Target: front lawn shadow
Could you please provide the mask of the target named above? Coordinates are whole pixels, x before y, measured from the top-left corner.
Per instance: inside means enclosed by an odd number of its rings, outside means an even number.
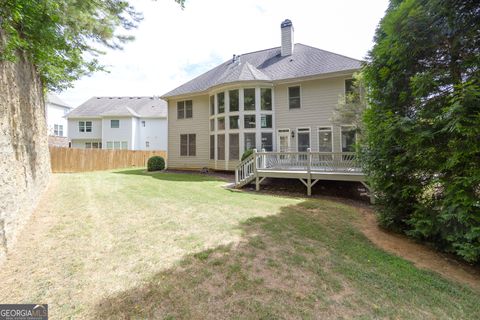
[[[422,318],[451,318],[480,319],[480,293],[458,284],[450,282],[433,273],[417,269],[411,263],[378,249],[355,228],[354,221],[359,218],[353,207],[326,200],[313,199],[294,205],[283,207],[278,215],[250,218],[240,225],[243,235],[241,242],[206,250],[187,256],[175,267],[160,272],[145,280],[138,286],[99,301],[95,309],[96,317],[101,318],[221,319],[234,318],[258,319],[262,318]]]

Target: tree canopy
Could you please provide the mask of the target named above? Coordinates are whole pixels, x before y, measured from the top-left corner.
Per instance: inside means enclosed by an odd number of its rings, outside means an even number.
[[[368,64],[364,70],[369,106],[364,115],[366,130],[362,155],[370,182],[376,191],[381,221],[384,226],[404,231],[408,234],[433,243],[447,251],[454,252],[468,261],[480,261],[480,40],[480,7],[478,1],[458,0],[391,0],[390,5],[376,32],[375,44],[368,57]]]
[[[97,58],[102,47],[107,48],[120,49],[125,42],[133,40],[132,36],[118,33],[118,29],[125,31],[135,28],[142,19],[142,15],[136,11],[129,1],[120,0],[4,0],[0,4],[0,29],[6,41],[0,53],[0,60],[14,60],[18,50],[27,54],[28,58],[36,67],[45,87],[51,90],[61,89],[69,86],[74,80],[98,70],[103,70],[104,66],[99,63]],[[184,0],[174,0],[183,7]]]

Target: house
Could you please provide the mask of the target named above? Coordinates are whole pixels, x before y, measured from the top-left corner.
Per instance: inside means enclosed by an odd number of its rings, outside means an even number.
[[[301,152],[309,150],[332,152],[351,151],[355,141],[355,132],[349,124],[339,126],[332,123],[331,118],[340,98],[351,88],[353,73],[361,68],[362,61],[302,44],[294,44],[294,29],[291,20],[286,20],[281,23],[281,46],[234,56],[229,60],[162,96],[168,103],[168,119],[169,123],[168,144],[168,168],[197,169],[205,167],[218,170],[234,170],[245,150],[254,148],[269,151],[296,151]]]
[[[167,110],[165,102],[157,97],[93,97],[68,114],[68,134],[72,148],[94,148],[140,150],[167,150]]]
[[[49,137],[48,139],[49,145],[64,147],[68,147],[69,143],[67,136],[68,125],[67,121],[65,117],[72,109],[69,105],[62,101],[56,94],[52,93],[48,93],[46,101],[46,114],[48,135]]]

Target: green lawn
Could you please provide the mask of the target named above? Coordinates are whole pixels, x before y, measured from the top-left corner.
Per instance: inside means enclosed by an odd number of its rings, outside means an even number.
[[[297,318],[407,318],[430,319],[449,318],[480,319],[480,293],[462,285],[450,282],[433,273],[417,269],[411,263],[378,249],[357,230],[355,222],[359,217],[355,207],[327,200],[282,197],[234,191],[222,188],[225,182],[208,176],[165,173],[149,175],[140,170],[55,175],[49,194],[24,230],[15,249],[0,270],[0,303],[49,303],[50,318],[104,318],[215,319],[238,318],[256,319]]]

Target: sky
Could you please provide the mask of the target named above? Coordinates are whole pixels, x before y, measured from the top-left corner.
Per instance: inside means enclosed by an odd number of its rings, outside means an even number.
[[[71,107],[78,106],[93,96],[160,96],[238,54],[280,46],[280,25],[283,20],[290,19],[294,27],[294,41],[354,58],[364,59],[373,45],[374,32],[388,5],[388,0],[236,0],[186,0],[184,10],[172,0],[130,0],[131,4],[144,15],[144,19],[133,33],[136,39],[125,45],[123,50],[106,50],[106,54],[100,57],[100,62],[107,66],[108,72],[98,72],[88,77],[84,77],[73,83],[73,87],[58,94]]]

